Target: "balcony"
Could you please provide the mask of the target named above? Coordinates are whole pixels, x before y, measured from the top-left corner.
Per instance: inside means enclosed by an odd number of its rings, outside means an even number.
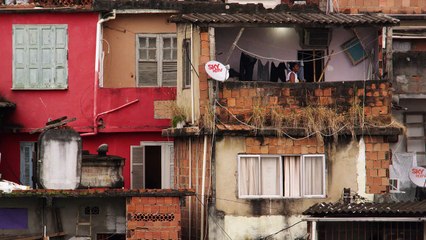
[[[248,133],[304,136],[318,133],[324,136],[355,134],[363,134],[367,129],[370,134],[391,135],[397,134],[400,129],[399,124],[391,118],[391,95],[389,82],[383,81],[363,81],[308,83],[282,83],[230,81],[222,84],[219,92],[219,99],[216,103],[216,125],[219,131],[228,132],[244,131]]]

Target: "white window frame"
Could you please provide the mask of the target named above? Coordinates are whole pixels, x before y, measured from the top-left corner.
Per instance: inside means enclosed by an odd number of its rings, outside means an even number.
[[[13,53],[12,66],[12,90],[64,90],[68,88],[68,80],[69,76],[68,69],[68,24],[13,24],[12,49]],[[30,53],[30,49],[37,49],[38,58],[36,66],[32,65],[33,69],[38,69],[37,73],[36,80],[40,85],[31,84],[30,79],[30,72],[28,75],[24,83],[19,84],[17,75],[17,71],[19,64],[17,64],[16,59],[18,55],[17,49],[22,49],[23,46],[16,43],[17,39],[16,32],[20,29],[38,29],[38,33],[39,43],[31,48],[30,47],[28,36],[27,34],[25,40],[28,41],[24,51],[28,54]],[[50,46],[50,48],[44,47],[41,41],[42,35],[41,31],[43,28],[52,29],[56,35],[57,29],[64,29],[64,37],[63,48],[65,52],[61,55],[56,53],[57,45]],[[43,67],[42,58],[42,53],[43,49],[49,49],[54,53],[51,57],[52,61],[56,61],[51,66],[52,73],[50,80],[52,81],[47,85],[41,85],[42,81],[42,71]],[[63,69],[65,75],[63,76],[65,82],[61,84],[56,81],[58,79],[56,75],[58,69]],[[58,56],[63,56],[64,60],[63,64],[58,64]],[[25,63],[28,72],[30,71],[31,65],[29,61]],[[55,34],[54,38],[57,38]]]
[[[257,199],[270,198],[289,199],[293,199],[326,198],[326,182],[327,170],[325,158],[325,154],[309,154],[303,155],[293,154],[279,155],[281,154],[276,155],[272,155],[246,154],[239,154],[237,158],[237,165],[238,177],[237,181],[238,193],[238,198],[243,199]],[[262,157],[278,157],[280,160],[279,167],[280,165],[280,195],[241,195],[241,173],[242,175],[241,166],[241,158],[245,157],[249,157],[251,158],[255,157],[259,159],[259,170],[260,168],[260,162]],[[300,168],[301,174],[300,172],[301,195],[298,197],[284,197],[283,185],[284,187],[283,164],[284,158],[289,156],[299,156],[301,161]],[[305,165],[305,157],[322,157],[323,171],[322,182],[323,180],[323,188],[322,190],[323,194],[319,195],[304,195],[305,189],[304,190],[305,183],[304,185],[305,173],[304,169]]]
[[[136,35],[136,86],[141,88],[146,87],[163,87],[163,73],[162,69],[164,61],[168,61],[170,60],[163,60],[163,43],[162,39],[165,38],[173,38],[176,43],[176,52],[177,50],[177,35],[172,33],[166,33],[150,34],[140,33]],[[157,73],[157,85],[140,85],[139,80],[139,72],[140,50],[140,43],[139,38],[156,38],[156,51]],[[177,65],[177,53],[176,55],[176,59],[175,60]],[[167,87],[174,87],[172,86],[164,86]]]
[[[392,193],[401,193],[400,188],[400,180],[397,178],[389,178],[389,192]],[[392,188],[394,188],[392,184],[391,183],[392,181],[396,181],[397,185],[395,189]]]
[[[280,181],[279,185],[280,193],[279,195],[242,195],[241,192],[241,186],[240,188],[241,180],[240,182],[242,171],[240,171],[241,163],[241,158],[246,157],[256,157],[259,159],[258,163],[259,171],[261,168],[261,158],[264,157],[274,157],[279,158],[280,171],[281,177],[280,175],[281,180],[283,178],[282,169],[283,171],[282,163],[282,159],[280,155],[239,155],[238,158],[238,192],[239,198],[245,198],[249,199],[254,198],[282,198],[283,194],[283,181]],[[259,174],[259,183],[261,179],[261,174]]]
[[[172,184],[173,179],[174,175],[174,143],[165,141],[161,142],[151,141],[142,141],[139,145],[135,145],[131,146],[131,150],[136,147],[157,146],[161,146],[161,167],[162,165],[161,172],[162,176],[161,177],[161,189],[174,188],[174,184]],[[145,157],[146,152],[144,148],[142,161],[143,169],[143,176],[142,183],[144,189],[145,187],[145,174],[146,170]],[[131,174],[130,178],[131,184],[131,189],[133,189],[133,180],[132,176],[133,172],[133,157],[131,153],[130,175]],[[170,157],[167,156],[172,156]]]

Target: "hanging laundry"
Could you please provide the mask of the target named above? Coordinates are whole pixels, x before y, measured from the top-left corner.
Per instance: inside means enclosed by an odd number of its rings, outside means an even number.
[[[278,78],[279,80],[280,78],[281,82],[286,82],[286,75],[285,73],[286,67],[284,62],[279,63],[277,67],[274,62],[272,62],[271,67],[270,81],[273,82],[278,82]]]
[[[247,81],[252,81],[253,76],[253,72],[254,66],[257,61],[257,59],[250,56],[242,52],[241,54],[240,61],[240,80]]]
[[[261,61],[259,60],[258,59],[257,80],[260,81],[269,81],[269,61],[268,61],[263,65]]]

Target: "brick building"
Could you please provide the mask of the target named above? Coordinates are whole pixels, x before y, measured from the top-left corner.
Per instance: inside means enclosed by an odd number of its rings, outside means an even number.
[[[195,186],[197,199],[193,200],[184,214],[201,220],[202,226],[194,225],[182,231],[185,237],[208,236],[213,239],[229,238],[234,239],[259,238],[294,239],[307,237],[307,224],[301,220],[303,211],[313,204],[328,201],[334,202],[342,198],[343,188],[351,188],[350,194],[360,199],[373,199],[375,194],[379,195],[389,192],[390,145],[401,130],[391,116],[392,91],[384,73],[385,67],[379,63],[384,52],[379,47],[382,30],[398,23],[396,19],[382,15],[356,15],[337,13],[325,14],[309,7],[298,6],[294,9],[278,10],[268,12],[252,9],[234,11],[192,12],[184,13],[171,17],[172,21],[177,22],[179,52],[184,52],[178,58],[182,59],[178,73],[177,103],[183,108],[190,109],[189,124],[182,129],[166,129],[162,134],[175,137],[176,186]],[[230,79],[223,81],[214,81],[207,73],[211,59],[229,66]],[[296,61],[303,67],[303,75],[298,75],[299,83],[287,83],[286,76],[278,75],[275,69],[282,68],[289,74],[289,66]]]

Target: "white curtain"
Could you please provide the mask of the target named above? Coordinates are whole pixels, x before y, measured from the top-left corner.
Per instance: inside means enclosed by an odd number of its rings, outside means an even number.
[[[300,197],[301,195],[301,187],[300,180],[301,182],[300,165],[300,157],[298,156],[287,156],[285,157],[284,158],[284,197]]]
[[[324,164],[323,157],[319,156],[306,156],[304,159],[304,195],[322,195],[325,193],[323,192],[324,186]]]
[[[259,172],[259,158],[257,157],[241,157],[240,160],[240,195],[242,196],[253,195],[259,195],[260,193]]]
[[[280,157],[262,157],[261,160],[261,195],[267,195],[271,196],[275,195],[277,196],[281,195],[280,186],[281,179],[280,162]]]

